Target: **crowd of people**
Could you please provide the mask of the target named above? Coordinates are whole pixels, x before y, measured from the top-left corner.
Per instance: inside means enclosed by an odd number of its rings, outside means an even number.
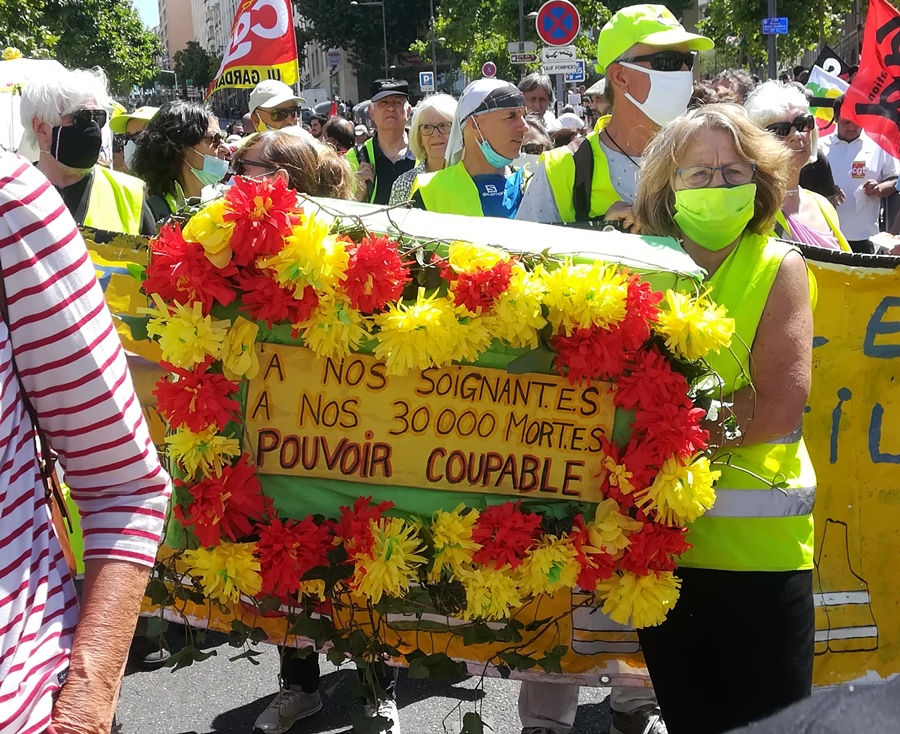
[[[155,454],[126,369],[125,359],[76,225],[148,236],[189,201],[217,197],[232,177],[278,178],[305,195],[424,209],[431,212],[562,224],[600,221],[608,228],[674,238],[705,273],[717,301],[727,307],[743,347],[712,365],[728,385],[741,438],[715,437],[729,457],[716,506],[691,526],[691,549],[680,563],[681,600],[663,624],[639,633],[654,688],[613,688],[611,734],[719,734],[757,721],[811,695],[814,639],[812,510],[816,481],[800,428],[811,376],[812,313],[816,292],[796,243],[836,251],[874,253],[884,225],[882,200],[896,193],[900,164],[843,114],[842,99],[834,101],[835,133],[821,138],[802,83],[782,80],[762,82],[734,69],[697,85],[692,71],[697,52],[712,49],[712,40],[686,31],[665,7],[642,5],[620,9],[600,31],[597,62],[605,78],[582,94],[581,106],[553,115],[554,90],[547,76],[531,73],[518,84],[489,78],[473,81],[458,98],[436,93],[411,108],[408,84],[398,79],[379,79],[373,85],[369,111],[375,134],[339,116],[301,121],[302,98],[279,80],[263,81],[253,90],[244,120],[221,131],[218,118],[203,104],[178,100],[109,118],[113,105],[101,70],[75,70],[27,87],[20,106],[25,135],[17,155],[0,153],[0,283],[4,509],[0,521],[10,563],[0,570],[6,597],[0,606],[0,732],[109,732],[120,675],[135,629],[138,606],[163,525],[171,485]],[[85,527],[85,578],[80,610],[45,508],[44,489],[31,437],[35,427],[49,434]],[[259,731],[278,734],[322,709],[317,655],[299,657],[283,649],[280,692],[255,723]],[[580,691],[573,685],[525,682],[518,706],[523,734],[565,734],[572,729]],[[389,700],[366,706],[399,733],[395,673],[386,666],[375,672]],[[100,164],[103,129],[108,122],[117,139],[111,168]],[[148,665],[164,662],[168,653],[157,644],[139,655]]]

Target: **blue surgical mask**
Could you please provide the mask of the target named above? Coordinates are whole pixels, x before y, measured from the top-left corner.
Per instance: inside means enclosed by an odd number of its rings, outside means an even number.
[[[211,186],[220,182],[226,175],[228,171],[228,161],[207,154],[203,156],[204,160],[203,169],[198,169],[191,166],[191,170],[197,179],[205,186]],[[200,155],[199,151],[192,149],[196,153]]]
[[[487,163],[492,167],[500,169],[504,168],[512,164],[514,159],[505,157],[496,152],[483,136],[477,123],[474,116],[471,119],[475,127],[476,132],[481,139],[478,144],[481,151],[484,156]]]

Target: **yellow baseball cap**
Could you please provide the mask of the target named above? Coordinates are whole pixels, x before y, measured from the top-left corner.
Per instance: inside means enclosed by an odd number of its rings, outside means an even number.
[[[110,121],[110,128],[113,133],[120,134],[125,132],[128,121],[135,119],[149,122],[155,115],[158,111],[158,107],[144,106],[137,109],[132,113],[113,116]]]
[[[690,49],[698,51],[711,50],[714,46],[713,39],[687,32],[672,12],[662,5],[643,4],[626,7],[614,14],[600,32],[598,42],[598,70],[603,74],[608,66],[635,44],[641,43],[653,46],[667,46],[687,43]]]

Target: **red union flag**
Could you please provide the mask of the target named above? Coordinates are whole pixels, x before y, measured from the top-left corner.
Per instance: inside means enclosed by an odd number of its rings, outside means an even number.
[[[885,0],[870,0],[866,22],[861,62],[858,74],[846,94],[842,113],[862,127],[881,147],[895,157],[900,156],[900,13]]]
[[[207,93],[207,98],[216,90],[224,88],[252,88],[265,79],[276,79],[291,85],[298,80],[298,56],[290,0],[241,0],[232,27],[229,43],[225,50],[221,66]]]

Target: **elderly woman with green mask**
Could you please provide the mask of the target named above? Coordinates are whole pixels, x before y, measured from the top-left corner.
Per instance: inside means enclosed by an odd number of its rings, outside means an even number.
[[[692,547],[680,560],[681,596],[661,626],[637,631],[669,734],[719,734],[762,718],[811,694],[815,630],[812,586],[813,552],[813,509],[816,479],[802,436],[802,419],[810,388],[815,284],[799,251],[771,236],[791,172],[791,152],[734,105],[712,104],[693,111],[662,128],[644,154],[635,210],[644,234],[674,237],[707,275],[703,285],[736,323],[732,347],[707,358],[721,380],[718,395],[736,420],[739,436],[725,435],[718,426],[708,424],[715,468],[720,471],[714,507],[690,525],[687,540]]]
[[[515,218],[524,192],[525,174],[523,169],[513,171],[511,164],[519,156],[523,140],[528,130],[524,97],[517,87],[503,80],[480,79],[467,86],[460,98],[453,121],[445,153],[446,167],[435,173],[419,175],[413,187],[411,200],[415,206],[435,212],[472,216]]]

